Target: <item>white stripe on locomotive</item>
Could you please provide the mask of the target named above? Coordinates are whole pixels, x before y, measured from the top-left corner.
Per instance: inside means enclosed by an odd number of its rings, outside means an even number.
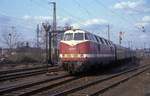
[[[60,58],[90,58],[103,57],[114,57],[116,55],[112,54],[60,54],[60,56],[59,54]]]

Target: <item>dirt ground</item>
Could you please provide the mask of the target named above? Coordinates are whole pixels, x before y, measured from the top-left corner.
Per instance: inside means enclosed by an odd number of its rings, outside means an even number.
[[[22,69],[27,68],[38,67],[46,65],[47,64],[41,64],[39,63],[35,64],[37,63],[33,64],[35,63],[32,63],[28,64],[6,64],[8,65],[4,64],[0,66],[0,71],[5,71],[9,70]]]
[[[150,70],[147,71],[138,76],[135,76],[137,77],[131,79],[124,83],[123,83],[116,87],[112,89],[111,89],[105,93],[99,96],[150,96]],[[150,56],[148,59],[147,57],[145,58],[142,60],[141,60],[140,64],[150,64]]]

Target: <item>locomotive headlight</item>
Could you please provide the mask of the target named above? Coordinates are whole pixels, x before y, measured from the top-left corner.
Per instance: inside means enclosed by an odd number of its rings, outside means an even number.
[[[80,54],[80,58],[86,58],[85,54]]]
[[[86,54],[82,54],[82,58],[87,58],[87,55]]]
[[[61,53],[59,56],[61,59],[63,57]]]

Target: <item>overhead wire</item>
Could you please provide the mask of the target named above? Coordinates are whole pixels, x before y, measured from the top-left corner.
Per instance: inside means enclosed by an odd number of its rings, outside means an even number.
[[[83,20],[79,17],[77,17],[69,12],[65,9],[61,7],[61,10],[64,10],[59,12],[61,12],[66,15],[67,14],[71,17],[73,18],[70,18],[80,23],[81,25],[81,21],[79,20]],[[36,2],[35,4],[38,6],[39,6],[41,5]],[[30,1],[35,2],[35,0],[34,1],[32,0]],[[48,3],[50,2],[46,2],[44,3]],[[45,7],[44,8],[45,10]],[[47,8],[46,7],[46,9],[47,9]],[[64,18],[65,18],[65,17],[64,16]]]
[[[79,17],[80,16],[75,16],[75,15],[69,12],[64,8],[60,6],[59,6],[62,11],[58,11],[62,13],[61,14],[65,15],[63,16],[63,18],[67,18],[65,17],[64,16],[68,16],[71,17],[72,20],[77,22],[73,23],[75,24],[79,24],[83,26],[85,26],[83,23],[83,18]],[[45,2],[48,3],[50,2]]]
[[[139,29],[138,28],[136,25],[137,20],[135,16],[134,18],[133,15],[131,15],[127,14],[130,15],[125,17],[127,18],[126,21],[127,22],[130,24],[132,24],[133,28]],[[133,33],[129,33],[132,35],[127,34],[130,36],[127,36],[133,38],[134,35],[135,37],[135,34]],[[123,1],[120,0],[116,0],[120,3]],[[121,6],[125,7],[127,6],[123,5]],[[140,30],[142,30],[142,25],[141,28]],[[129,19],[130,17],[131,19],[129,21]],[[131,8],[130,7],[130,9],[131,9]],[[132,29],[132,31],[133,31],[133,30]],[[131,36],[132,36],[133,37],[131,37]],[[129,18],[128,18],[128,17],[129,17]]]
[[[46,6],[42,6],[40,3],[35,0],[30,0],[31,2],[35,4],[39,7],[43,9],[47,8],[46,9],[48,8]],[[43,1],[44,0],[42,0],[42,1]]]
[[[35,27],[37,26],[34,23],[36,23],[37,20],[27,20],[30,19],[30,15],[29,18],[27,17],[27,19],[25,17],[19,18],[14,16],[10,16],[5,13],[5,12],[3,12],[2,10],[0,10],[0,13],[3,16],[11,18],[12,21],[15,21],[15,23],[13,24],[13,22],[10,23],[10,24],[5,24],[5,25],[20,26],[27,29],[30,29],[31,30],[32,29],[32,30],[37,28],[34,28],[34,25]],[[23,26],[20,25],[24,23],[24,25]],[[31,19],[36,19],[31,17]],[[16,24],[18,22],[19,24]],[[32,0],[30,0],[31,2]],[[36,4],[38,4],[37,2]],[[32,25],[33,27],[31,27]],[[40,7],[43,8],[43,7]],[[33,21],[31,22],[31,21]],[[33,23],[32,23],[33,22]],[[1,24],[2,25],[2,24]],[[3,25],[4,25],[4,24]],[[25,24],[26,24],[26,25]],[[25,25],[25,26],[24,26]]]
[[[136,22],[137,20],[135,16],[133,17],[133,15],[128,15],[131,16],[129,17],[133,19],[130,19],[133,21],[131,22]],[[117,0],[120,4],[122,1],[118,0]],[[127,6],[123,5],[121,6],[125,7]],[[130,9],[131,11],[131,8]]]
[[[110,10],[107,6],[106,8],[106,4],[105,6],[102,2],[99,1],[101,0],[95,0],[96,2],[108,10],[112,13],[120,18],[122,19],[120,20],[130,23],[128,24],[132,24],[134,23],[130,21],[124,17],[117,13],[111,9]]]
[[[13,19],[12,20],[15,19],[15,23],[16,23],[16,21],[17,21],[22,24],[22,23],[27,23],[27,25],[26,26],[22,26],[22,27],[25,27],[28,26],[28,28],[30,27],[31,28],[31,26],[34,26],[35,24],[32,24],[37,22],[34,22],[34,20],[31,20],[29,22],[23,17],[22,18],[14,17],[14,16],[9,16],[9,15],[7,15],[6,13],[0,10],[0,14]],[[34,0],[34,3],[33,0],[30,0],[31,2],[33,2],[34,4],[36,4],[41,7],[40,7],[45,9],[46,7],[45,8],[40,6],[40,4]],[[31,21],[33,21],[33,23],[31,23]],[[16,24],[20,26],[20,24]],[[29,18],[31,17],[29,16]],[[28,19],[28,18],[27,18]],[[32,19],[32,18],[31,18]],[[30,22],[30,23],[29,23]]]
[[[119,13],[116,14],[116,12],[108,8],[102,3],[98,0],[96,0],[98,4],[102,5],[103,7],[107,9],[112,13],[118,16],[120,19],[121,17],[121,20],[129,23],[130,25],[131,23],[131,26],[136,27],[134,26],[135,24],[132,20],[132,22],[128,19],[118,14]],[[130,28],[131,28],[132,27],[130,27]]]
[[[10,16],[0,10],[0,14],[3,16],[11,18],[12,21],[13,19],[15,22],[16,24],[16,21],[21,22],[22,23],[27,23],[27,22],[25,19],[12,16]],[[28,27],[34,26],[30,23],[28,23],[28,25],[25,26],[30,26]],[[26,22],[24,22],[24,21],[25,21]],[[19,25],[20,25],[20,24],[19,23]],[[15,20],[14,20],[14,19],[15,19]]]
[[[76,2],[78,6],[82,8],[84,12],[85,11],[88,15],[92,15],[85,7],[81,6],[79,2],[77,2],[77,0],[73,0],[75,1],[76,1]],[[106,27],[108,24],[105,24]],[[104,30],[103,28],[103,32],[104,34]],[[100,34],[98,33],[96,32],[96,34]],[[92,4],[93,4],[93,3],[92,2]]]
[[[77,7],[81,7],[79,8],[86,12],[86,13],[90,18],[91,14],[85,7],[81,6],[79,2],[76,0],[72,0],[79,6]]]
[[[81,19],[80,20],[82,19],[78,17],[76,17],[76,16],[72,14],[67,11],[65,10],[67,9],[65,9],[61,7],[61,8],[63,11],[62,12],[67,14],[76,19],[77,20]],[[34,1],[36,0],[32,1],[34,0],[31,0],[33,3],[35,2],[36,5],[38,6],[42,6],[41,5]],[[46,8],[47,9],[45,6],[44,10]],[[45,2],[48,3],[50,2]],[[40,0],[42,1],[44,0]],[[42,8],[43,8],[44,7],[42,7]],[[51,14],[51,16],[52,16],[52,15]]]
[[[32,30],[34,29],[31,27],[24,26],[17,24],[8,24],[10,23],[4,24],[5,23],[1,24],[0,25],[1,26],[12,26],[10,27],[14,26],[17,28],[20,26],[21,27],[29,30],[33,29]],[[19,26],[17,27],[15,26]]]

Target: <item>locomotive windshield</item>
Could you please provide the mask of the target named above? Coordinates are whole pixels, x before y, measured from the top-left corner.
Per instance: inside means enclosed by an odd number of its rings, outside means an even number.
[[[66,33],[64,36],[64,41],[75,40],[83,40],[84,38],[83,33]]]
[[[74,36],[74,40],[83,40],[83,33],[75,33]]]
[[[64,41],[74,40],[73,39],[73,33],[66,33],[64,36]]]

